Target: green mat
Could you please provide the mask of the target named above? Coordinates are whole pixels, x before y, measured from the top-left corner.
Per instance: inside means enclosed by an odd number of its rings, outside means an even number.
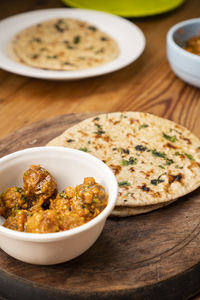
[[[70,6],[78,8],[92,9],[106,12],[126,17],[140,17],[153,15],[163,13],[176,8],[184,2],[184,0],[110,0],[112,1],[106,0],[62,0],[63,3]]]

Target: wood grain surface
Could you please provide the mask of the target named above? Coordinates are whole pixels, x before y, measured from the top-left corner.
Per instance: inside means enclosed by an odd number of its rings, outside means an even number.
[[[99,77],[71,82],[59,82],[27,78],[9,73],[2,70],[0,72],[0,137],[3,137],[14,130],[32,122],[67,113],[73,113],[107,111],[123,111],[127,110],[144,111],[169,118],[189,128],[199,136],[200,122],[199,114],[200,108],[200,91],[194,87],[190,86],[178,79],[170,69],[166,56],[166,34],[170,27],[176,23],[185,19],[199,17],[200,13],[199,0],[186,0],[183,5],[171,12],[154,17],[135,19],[130,20],[140,27],[146,36],[146,48],[143,54],[138,60],[127,67],[114,73]],[[60,0],[32,0],[26,1],[16,0],[14,1],[9,0],[0,2],[0,17],[3,18],[14,14],[37,9],[57,7],[65,7]]]
[[[161,15],[144,18],[129,19],[140,27],[146,38],[146,49],[139,59],[127,67],[114,73],[99,77],[71,82],[58,82],[28,78],[0,70],[0,138],[4,138],[0,145],[2,155],[10,152],[19,147],[25,147],[44,143],[51,135],[62,132],[61,127],[51,126],[51,133],[47,130],[45,135],[36,134],[33,138],[29,129],[22,127],[29,125],[31,129],[33,122],[40,121],[36,127],[42,124],[48,128],[49,118],[53,118],[60,125],[66,118],[59,115],[75,113],[78,121],[79,113],[125,111],[129,110],[150,112],[173,120],[185,126],[200,137],[200,90],[185,83],[175,76],[168,63],[166,55],[166,34],[170,27],[180,21],[200,16],[200,9],[199,0],[185,0],[184,4],[172,11]],[[20,13],[38,9],[48,8],[65,7],[60,0],[7,0],[0,2],[0,19]],[[186,199],[182,203],[177,203],[164,210],[172,213],[175,207],[183,205],[182,215],[184,226],[177,231],[177,236],[181,240],[194,230],[194,236],[197,232],[198,226],[193,228],[192,221],[197,222],[198,209],[192,214],[188,206],[189,218],[185,218],[186,206],[194,202]],[[158,255],[158,261],[148,273],[160,280],[159,251],[163,251],[163,245],[167,245],[162,232],[161,233],[161,243],[156,244],[157,239],[150,250],[149,255]],[[26,272],[29,281],[34,266],[28,271],[24,271],[24,264],[19,263],[16,273],[11,277],[18,293],[27,293],[23,288],[24,281],[15,281],[17,275],[22,277]],[[165,289],[166,296],[170,293],[174,295],[180,286],[185,287],[196,285],[195,279],[192,274],[186,282],[183,278],[176,282],[174,288]],[[68,266],[63,265],[59,271],[59,282],[70,282],[68,270]],[[99,243],[106,243],[106,235],[112,242],[112,238],[107,232],[115,227],[118,222],[113,220],[107,226]],[[86,262],[81,257],[77,264],[77,272],[87,274],[89,279],[89,269]],[[1,261],[5,259],[5,266],[14,272],[17,263],[14,259],[7,260],[5,254],[1,253]],[[43,284],[47,273],[53,274],[55,269],[51,269],[40,267],[37,278],[43,278]],[[105,274],[104,280],[112,283],[112,276],[116,279],[117,273],[116,269],[113,273]],[[117,288],[123,290],[126,278],[125,274],[121,283],[121,275],[118,276],[119,283]],[[191,265],[196,256],[192,257],[185,255],[186,267]],[[171,219],[176,220],[176,216],[167,214],[164,225],[170,224]],[[195,250],[196,245],[192,241],[186,246]],[[147,224],[141,223],[145,234],[149,229],[145,229]],[[76,284],[75,270],[70,269]],[[161,211],[156,211],[152,216],[160,216]],[[129,245],[129,240],[122,239],[125,245]],[[91,259],[94,252],[92,248],[89,253]],[[199,272],[200,268],[198,264],[194,272]],[[140,234],[134,227],[133,234]],[[35,286],[34,282],[28,281],[30,286]],[[169,255],[165,262],[170,265]],[[93,270],[96,275],[97,261]],[[135,221],[134,226],[139,226],[139,221]],[[33,289],[36,298],[38,289]],[[173,240],[174,232],[168,238]],[[0,284],[6,283],[1,277]],[[134,247],[132,255],[133,258],[136,251]],[[17,134],[13,133],[16,129],[20,129]],[[152,230],[157,228],[153,222]],[[114,254],[114,260],[120,258]],[[15,149],[11,140],[15,141]],[[145,253],[146,249],[142,248],[142,253]],[[94,278],[90,274],[90,282]],[[108,248],[113,244],[108,242]],[[153,298],[153,292],[148,290]],[[144,280],[142,273],[140,280]],[[26,136],[30,134],[31,140]],[[118,234],[115,230],[112,234]],[[108,261],[104,260],[105,266]],[[75,263],[71,261],[70,266]],[[139,217],[133,220],[140,220]],[[142,299],[149,299],[148,296]],[[127,290],[131,286],[127,285]],[[184,295],[179,299],[184,299]],[[12,135],[6,138],[8,134]],[[52,287],[54,281],[52,278]],[[14,293],[15,289],[10,291]],[[177,261],[182,258],[178,257]]]
[[[8,300],[21,299],[35,300],[40,299],[118,299],[167,299],[188,299],[200,290],[200,212],[199,208],[200,200],[200,188],[194,192],[180,199],[175,203],[157,211],[139,216],[121,219],[111,218],[107,221],[102,234],[98,240],[89,250],[79,257],[69,262],[53,266],[37,266],[23,263],[12,258],[0,250],[0,295]],[[0,141],[0,157],[11,152],[29,147],[44,145],[67,128],[93,114],[70,114],[35,123],[13,133]]]

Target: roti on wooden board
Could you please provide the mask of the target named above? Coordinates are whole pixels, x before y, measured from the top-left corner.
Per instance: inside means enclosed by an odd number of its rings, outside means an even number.
[[[148,211],[155,209],[154,205],[168,204],[168,202],[178,198],[192,191],[200,186],[200,140],[187,129],[171,121],[156,116],[151,114],[139,112],[117,112],[98,115],[85,120],[66,130],[63,134],[49,142],[48,145],[62,146],[74,148],[86,151],[102,160],[112,169],[116,176],[119,186],[119,190],[115,213],[119,215],[124,210],[123,214],[130,215],[132,210],[132,215],[137,212]]]
[[[115,206],[111,214],[114,217],[123,217],[132,216],[140,214],[144,214],[150,212],[164,207],[167,206],[172,203],[176,201],[178,199],[173,199],[173,200],[166,202],[158,204],[142,206],[131,207],[123,206]]]
[[[13,39],[10,46],[13,54],[13,58],[19,62],[36,68],[56,70],[77,70],[95,67],[109,62],[115,59],[119,53],[119,49],[117,43],[111,37],[94,26],[83,21],[69,18],[58,18],[56,19],[48,20],[37,24],[25,29],[17,34]]]

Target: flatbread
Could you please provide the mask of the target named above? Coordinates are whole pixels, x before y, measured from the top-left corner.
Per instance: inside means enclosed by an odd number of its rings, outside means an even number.
[[[155,210],[162,208],[169,205],[177,200],[178,199],[173,199],[175,200],[171,200],[171,201],[159,204],[150,205],[144,206],[133,207],[115,206],[115,207],[111,213],[111,216],[116,217],[124,217],[133,216],[141,214],[143,214],[154,211]]]
[[[116,176],[119,187],[119,191],[116,206],[131,207],[135,207],[159,204],[167,202],[182,196],[194,190],[200,186],[200,140],[187,129],[171,121],[156,116],[151,114],[139,112],[118,112],[114,113],[103,114],[87,119],[68,129],[60,136],[48,143],[50,145],[69,147],[86,151],[104,161],[113,171]]]
[[[17,34],[12,40],[11,45],[13,55],[12,56],[17,61],[36,68],[56,70],[77,70],[91,68],[107,63],[115,59],[119,53],[119,49],[117,43],[111,37],[94,26],[79,20],[67,18],[58,19],[48,20],[25,29]]]

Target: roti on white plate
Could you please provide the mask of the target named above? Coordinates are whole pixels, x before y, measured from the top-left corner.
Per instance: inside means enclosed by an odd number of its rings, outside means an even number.
[[[83,21],[69,18],[58,18],[45,21],[25,29],[18,33],[11,42],[10,48],[13,58],[19,62],[35,68],[55,70],[78,70],[96,67],[114,60],[119,54],[119,49],[116,41],[107,34],[96,27]]]

